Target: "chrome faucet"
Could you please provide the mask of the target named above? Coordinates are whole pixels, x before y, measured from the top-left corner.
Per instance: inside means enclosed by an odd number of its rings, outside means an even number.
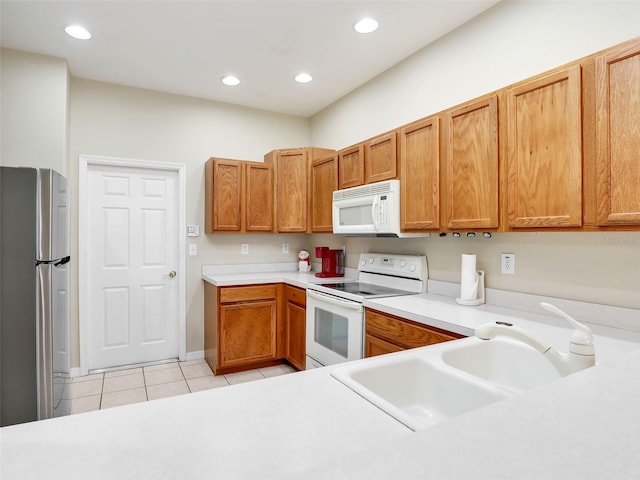
[[[524,329],[507,322],[495,322],[482,325],[475,330],[475,336],[488,341],[498,336],[507,336],[526,343],[540,352],[548,359],[561,375],[565,376],[595,365],[595,348],[592,333],[590,328],[574,319],[553,305],[546,303],[540,303],[541,307],[566,319],[574,328],[570,340],[568,354],[558,352],[549,344],[537,338],[531,333]]]

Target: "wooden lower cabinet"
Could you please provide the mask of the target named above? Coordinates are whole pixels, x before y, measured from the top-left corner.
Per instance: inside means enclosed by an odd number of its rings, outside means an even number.
[[[448,341],[463,338],[463,336],[455,333],[424,325],[405,319],[373,310],[366,309],[365,357],[369,357]]]
[[[286,338],[285,345],[285,358],[290,364],[299,370],[304,370],[306,365],[306,291],[300,288],[284,285],[284,314]]]
[[[216,287],[205,282],[205,358],[216,375],[276,364],[282,361],[283,331],[278,313],[281,284],[275,284],[229,287]]]

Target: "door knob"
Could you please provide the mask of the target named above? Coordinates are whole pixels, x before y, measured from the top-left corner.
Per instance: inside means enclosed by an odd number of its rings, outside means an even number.
[[[170,274],[164,275],[164,277],[174,278],[177,274],[176,272],[172,270],[172,271],[168,273]]]

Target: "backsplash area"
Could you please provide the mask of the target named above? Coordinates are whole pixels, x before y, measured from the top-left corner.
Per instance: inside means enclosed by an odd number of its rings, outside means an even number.
[[[310,241],[311,245],[325,245],[331,247],[345,245],[347,250],[347,266],[356,268],[359,254],[365,252],[397,253],[427,255],[430,280],[460,283],[461,253],[477,254],[477,268],[485,271],[487,288],[540,295],[636,309],[640,309],[640,232],[520,232],[516,233],[494,233],[491,239],[478,235],[474,238],[432,235],[428,238],[410,239],[356,237],[340,237],[332,235],[312,235]],[[511,253],[515,255],[515,275],[501,274],[500,253]]]

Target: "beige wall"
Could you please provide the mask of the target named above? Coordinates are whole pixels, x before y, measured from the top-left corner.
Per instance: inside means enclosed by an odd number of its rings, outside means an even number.
[[[504,0],[481,15],[390,69],[311,118],[311,142],[337,149],[342,148],[455,105],[640,35],[640,1],[514,1]]]
[[[61,58],[32,54],[9,49],[0,49],[0,165],[51,168],[62,174],[67,174],[68,116],[68,103],[69,75],[66,60]]]
[[[560,2],[504,1],[371,81],[311,118],[311,142],[339,149],[518,81],[640,35],[640,2]],[[477,253],[479,267],[486,270],[488,287],[547,295],[628,307],[640,308],[640,232],[618,233],[527,233],[497,234],[490,240],[460,238],[398,239],[334,238],[330,235],[314,236],[314,244],[346,245],[348,266],[356,266],[357,254],[363,251],[382,251],[388,253],[424,253],[428,256],[431,279],[459,282],[461,253]],[[500,274],[500,252],[516,253],[516,274],[511,276]]]
[[[187,258],[187,352],[203,350],[203,289],[201,277],[202,264],[239,263],[261,263],[267,261],[296,261],[297,252],[306,240],[304,235],[239,235],[226,234],[204,235],[204,162],[212,156],[262,161],[265,153],[276,148],[308,145],[308,121],[302,118],[272,113],[226,104],[73,78],[71,84],[70,133],[70,176],[73,186],[78,183],[78,158],[80,154],[137,159],[186,164],[187,174],[186,223],[201,225],[201,236],[187,241],[197,245],[199,255]],[[77,301],[72,306],[72,345],[78,345],[78,316]],[[77,203],[72,212],[72,254],[77,253]],[[240,243],[250,244],[249,255],[240,255]],[[290,243],[290,255],[281,254],[281,243]],[[71,362],[75,366],[80,365],[77,350]],[[72,287],[72,298],[77,299],[77,281]]]
[[[378,77],[309,120],[212,102],[68,77],[66,60],[7,50],[2,50],[2,155],[1,164],[53,167],[70,177],[75,193],[78,180],[78,155],[85,154],[181,163],[187,166],[187,223],[204,226],[203,163],[210,155],[258,160],[271,149],[307,145],[337,149],[518,80],[640,34],[640,2],[505,2]],[[346,245],[348,266],[355,267],[359,252],[426,253],[432,279],[459,281],[460,253],[477,253],[479,267],[487,270],[486,286],[640,308],[640,232],[622,233],[539,233],[498,234],[489,240],[478,238],[379,239],[343,238],[327,235],[204,235],[187,241],[197,243],[199,256],[187,258],[187,353],[203,349],[203,299],[200,269],[202,264],[295,261],[298,250],[316,245]],[[72,366],[79,366],[77,291],[77,269],[72,276]],[[499,252],[516,253],[516,276],[499,274]],[[72,255],[77,258],[77,203],[73,205]],[[250,243],[250,255],[240,255],[239,243]],[[290,255],[281,254],[281,243],[290,243]]]
[[[347,250],[347,266],[356,268],[359,254],[365,252],[398,253],[427,255],[430,279],[460,283],[461,253],[477,254],[477,268],[485,271],[487,288],[492,288],[640,309],[640,232],[542,232],[538,233],[498,233],[488,240],[479,235],[474,238],[460,238],[432,236],[428,238],[410,239],[343,238],[331,235],[313,235],[312,244],[334,247],[345,245]],[[500,253],[515,253],[515,275],[501,274]]]

